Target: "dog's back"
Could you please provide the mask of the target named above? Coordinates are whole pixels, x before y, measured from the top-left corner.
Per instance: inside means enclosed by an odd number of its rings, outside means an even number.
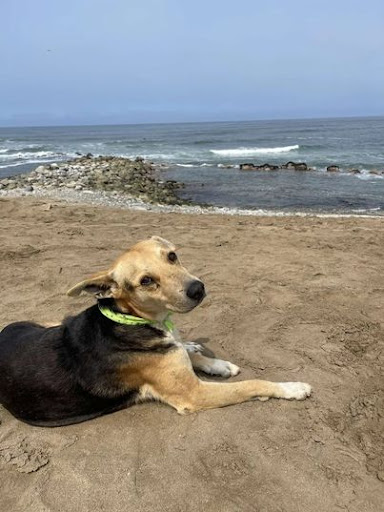
[[[81,324],[80,331],[88,327],[89,353],[93,350],[92,330],[87,320],[82,318],[88,312],[83,313],[68,320],[70,328],[65,323],[59,326],[47,328],[28,322],[19,322],[8,325],[0,334],[0,403],[17,418],[30,424],[46,426],[57,426],[80,422],[124,407],[130,397],[124,396],[100,397],[83,386],[76,370],[76,350],[86,352],[86,347],[82,346],[72,347],[70,341],[72,326]],[[94,368],[90,365],[85,371],[93,372]]]

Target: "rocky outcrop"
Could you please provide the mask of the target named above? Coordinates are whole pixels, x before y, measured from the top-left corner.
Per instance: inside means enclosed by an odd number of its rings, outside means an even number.
[[[267,163],[258,165],[251,163],[246,163],[240,164],[239,168],[244,171],[253,170],[270,171],[284,169],[292,170],[303,171],[311,170],[305,162],[299,162],[297,163],[290,161],[285,164],[277,165]]]
[[[249,170],[260,170],[265,171],[278,170],[280,166],[276,165],[272,165],[267,163],[265,164],[260,165],[256,165],[252,163],[247,163],[243,164],[240,164],[239,168],[246,171]]]
[[[332,165],[327,167],[327,172],[339,172],[340,170],[339,166],[335,165]]]
[[[299,162],[297,163],[290,161],[280,167],[282,168],[280,169],[287,169],[301,171],[305,171],[310,170],[310,169],[305,162]]]
[[[183,184],[172,180],[163,181],[159,172],[152,164],[139,157],[134,161],[126,158],[109,156],[94,157],[90,154],[70,161],[39,166],[33,171],[28,174],[17,175],[0,180],[0,190],[7,190],[21,189],[26,192],[32,192],[36,189],[52,190],[57,189],[70,189],[80,192],[107,191],[142,199],[147,202],[165,204],[182,204],[176,194],[176,190],[183,187]]]
[[[256,170],[257,167],[252,163],[244,163],[239,165],[239,169],[245,171],[252,170]]]

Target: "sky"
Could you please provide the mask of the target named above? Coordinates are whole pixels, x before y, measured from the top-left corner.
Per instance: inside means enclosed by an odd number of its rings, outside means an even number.
[[[68,0],[0,0],[0,126],[25,126],[243,120],[384,115],[384,0],[323,0],[315,2],[308,0]]]

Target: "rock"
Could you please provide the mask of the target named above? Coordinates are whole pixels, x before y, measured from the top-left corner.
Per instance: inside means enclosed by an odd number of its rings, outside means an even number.
[[[361,171],[358,169],[350,169],[347,171],[353,174],[361,174]]]
[[[245,164],[240,164],[239,169],[242,170],[255,170],[256,168],[256,166],[252,163],[243,163]]]
[[[369,171],[369,174],[374,175],[380,175],[381,173],[380,171],[376,169],[373,169]]]
[[[87,153],[84,158],[87,159],[91,159],[93,158],[93,154],[91,153]]]
[[[303,162],[302,162],[295,164],[295,170],[300,171],[305,171],[309,170],[307,164]]]
[[[46,169],[46,167],[42,165],[38,166],[35,170],[35,173],[39,174],[40,173],[44,172]]]
[[[144,162],[144,158],[140,156],[138,156],[135,158],[135,162]]]
[[[49,165],[49,167],[51,170],[55,170],[59,169],[59,165],[57,163],[53,163]]]
[[[275,165],[270,165],[272,164],[264,163],[266,164],[263,164],[255,167],[257,168],[255,169],[268,171],[272,170],[276,170],[279,169],[279,166]]]
[[[252,163],[246,163],[244,164],[240,164],[239,168],[241,169],[239,170],[258,170],[265,171],[278,170],[280,166],[276,165],[272,165],[267,163],[259,165],[256,165]]]
[[[296,165],[294,162],[290,161],[288,162],[287,163],[282,165],[281,168],[284,169],[295,169],[295,165]]]
[[[340,170],[339,166],[335,165],[332,165],[327,167],[327,172],[339,172]]]
[[[34,190],[33,186],[30,185],[24,188],[26,189],[23,189],[27,192],[32,192]]]
[[[281,165],[281,169],[287,169],[292,170],[305,171],[310,170],[305,162],[298,162],[298,163],[291,161],[290,161],[285,164]]]

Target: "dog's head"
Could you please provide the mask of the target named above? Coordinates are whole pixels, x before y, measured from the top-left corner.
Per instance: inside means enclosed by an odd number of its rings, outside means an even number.
[[[67,293],[71,296],[78,296],[82,291],[94,294],[96,298],[114,298],[120,310],[130,312],[149,319],[158,319],[162,317],[169,311],[184,313],[189,312],[201,302],[205,296],[204,284],[198,279],[189,273],[182,265],[175,251],[175,246],[162,238],[156,236],[138,243],[118,258],[108,270],[96,274],[72,287]]]

